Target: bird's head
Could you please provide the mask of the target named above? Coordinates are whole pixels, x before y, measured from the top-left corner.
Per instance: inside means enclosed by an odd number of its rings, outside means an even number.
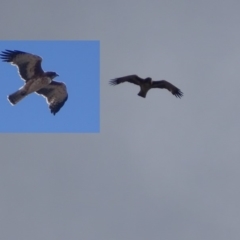
[[[58,76],[60,76],[55,72],[46,72],[46,76],[51,77],[49,78],[53,79]]]
[[[145,80],[145,81],[150,83],[151,84],[152,83],[152,79],[149,77],[148,76]]]

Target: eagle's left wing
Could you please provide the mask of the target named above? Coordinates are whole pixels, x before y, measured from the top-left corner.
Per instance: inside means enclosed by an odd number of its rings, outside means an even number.
[[[164,88],[168,90],[174,95],[179,98],[180,98],[184,95],[183,94],[180,89],[177,88],[177,87],[165,80],[160,80],[162,81],[153,81],[151,89],[152,88]]]
[[[55,115],[63,106],[67,100],[68,99],[68,95],[66,86],[64,83],[60,82],[52,81],[48,86],[43,88],[38,91],[36,91],[36,93],[45,97],[51,111],[51,113]]]
[[[143,81],[144,80],[136,75],[129,75],[127,76],[121,77],[113,79],[109,81],[109,84],[113,86],[116,85],[120,84],[121,83],[127,82],[135,84],[140,86]]]
[[[33,77],[36,75],[40,75],[44,73],[44,72],[41,66],[42,59],[40,56],[25,52],[16,50],[5,50],[0,54],[0,58],[5,62],[8,62],[12,64],[17,66],[19,74],[24,81],[28,81]]]

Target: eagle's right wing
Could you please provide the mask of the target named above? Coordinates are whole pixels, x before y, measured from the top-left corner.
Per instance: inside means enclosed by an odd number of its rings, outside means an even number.
[[[172,93],[174,95],[179,98],[181,98],[183,95],[182,91],[178,88],[169,82],[165,80],[161,80],[159,81],[153,81],[151,89],[152,88],[157,88],[166,89]]]
[[[144,79],[142,79],[136,75],[130,75],[128,76],[122,77],[113,79],[109,81],[109,84],[115,86],[113,85],[117,85],[121,83],[127,82],[132,83],[138,85],[140,85],[143,80]]]
[[[5,62],[8,62],[12,64],[17,66],[19,74],[23,80],[27,81],[33,77],[34,75],[38,75],[44,73],[41,66],[42,58],[36,55],[31,54],[29,53],[16,50],[12,51],[13,50],[5,50],[0,54],[0,58]]]
[[[67,100],[68,99],[68,95],[66,86],[64,83],[60,82],[52,81],[48,86],[43,88],[36,92],[36,93],[45,97],[51,111],[51,113],[55,115],[63,106]]]

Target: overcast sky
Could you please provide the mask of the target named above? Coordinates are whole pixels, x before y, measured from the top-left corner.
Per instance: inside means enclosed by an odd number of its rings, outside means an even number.
[[[54,81],[65,83],[69,97],[65,104],[55,116],[51,114],[45,98],[36,94],[31,94],[16,105],[13,108],[7,99],[8,95],[14,92],[23,86],[24,82],[19,76],[17,67],[0,60],[0,70],[2,77],[0,92],[0,96],[2,117],[0,119],[0,132],[11,133],[76,133],[86,133],[99,132],[100,128],[99,98],[100,90],[99,82],[100,72],[100,41],[0,41],[0,53],[6,49],[23,51],[38,55],[42,57],[42,67],[44,71],[54,71],[58,73],[59,77],[55,78]]]
[[[239,95],[240,83],[240,35],[239,31],[240,17],[240,2],[236,0],[223,1],[133,0],[109,1],[105,0],[67,1],[12,1],[6,0],[1,2],[0,15],[0,31],[2,39],[63,40],[101,40],[101,109],[101,123],[100,134],[58,134],[54,135],[2,134],[0,138],[1,151],[0,184],[0,230],[1,240],[40,240],[44,239],[61,240],[69,239],[100,240],[177,240],[213,240],[238,240],[240,235],[240,193],[239,189],[240,175],[240,127]],[[181,89],[184,94],[183,99],[178,99],[166,90],[151,90],[145,99],[138,97],[138,87],[127,83],[113,87],[108,84],[109,79],[135,73],[142,77],[151,77],[155,80],[166,79]]]

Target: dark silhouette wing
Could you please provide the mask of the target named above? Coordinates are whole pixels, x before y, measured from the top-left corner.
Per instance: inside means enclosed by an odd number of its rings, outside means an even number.
[[[16,50],[12,51],[13,50],[5,50],[0,54],[0,58],[5,62],[8,62],[12,64],[17,66],[19,74],[23,80],[27,81],[30,79],[35,75],[39,75],[44,73],[41,66],[42,58],[36,55],[34,55],[29,53]]]
[[[109,81],[109,84],[115,86],[113,85],[117,85],[121,83],[127,82],[132,83],[137,85],[141,85],[141,84],[143,81],[143,79],[142,79],[136,75],[131,75],[123,77],[113,79]]]
[[[36,92],[36,93],[45,97],[51,111],[51,113],[55,115],[63,106],[67,100],[68,99],[68,95],[66,86],[64,83],[60,82],[52,81],[48,86],[43,88]]]
[[[152,88],[164,88],[168,90],[174,95],[179,98],[180,98],[184,95],[183,94],[180,89],[179,89],[175,86],[167,81],[163,80],[159,81],[153,81],[151,89]]]

